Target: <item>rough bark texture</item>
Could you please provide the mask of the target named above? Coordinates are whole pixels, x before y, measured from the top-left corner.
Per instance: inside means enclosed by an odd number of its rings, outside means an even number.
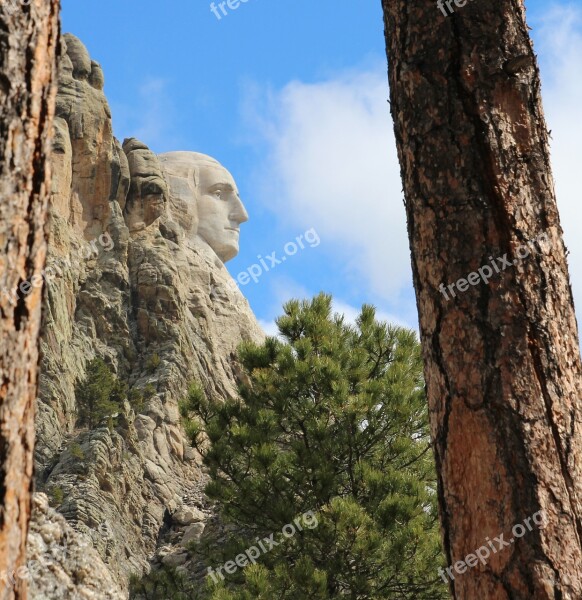
[[[49,142],[54,106],[55,60],[58,42],[58,0],[34,0],[28,5],[8,0],[0,3],[0,577],[5,578],[0,587],[0,599],[26,598],[24,579],[16,578],[16,587],[3,582],[11,580],[14,572],[24,562],[26,537],[30,512],[30,497],[32,482],[34,426],[34,404],[37,392],[38,340],[41,312],[42,278],[40,274],[45,262],[45,243],[44,228],[49,186],[49,175],[44,164],[50,150]],[[28,294],[12,292],[26,282],[33,282]]]
[[[576,321],[550,166],[548,139],[541,103],[539,71],[528,32],[523,5],[519,0],[475,0],[446,17],[432,0],[383,0],[393,117],[406,199],[407,217],[439,481],[442,530],[449,565],[455,563],[501,534],[512,543],[461,575],[453,571],[452,591],[456,599],[582,599],[582,424],[581,365]],[[445,287],[494,262],[498,266],[487,284],[482,281],[450,290]],[[511,528],[543,509],[548,522],[517,539]],[[533,241],[528,257],[521,246],[547,233],[545,242]],[[448,300],[438,288],[443,282]],[[500,260],[506,253],[510,266]]]

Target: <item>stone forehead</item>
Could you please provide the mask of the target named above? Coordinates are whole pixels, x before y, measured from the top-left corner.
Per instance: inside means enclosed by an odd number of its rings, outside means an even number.
[[[186,178],[191,178],[195,170],[205,166],[220,168],[230,175],[227,169],[215,159],[207,155],[201,153],[184,151],[177,151],[158,155],[159,160],[162,168],[166,173],[174,176]]]

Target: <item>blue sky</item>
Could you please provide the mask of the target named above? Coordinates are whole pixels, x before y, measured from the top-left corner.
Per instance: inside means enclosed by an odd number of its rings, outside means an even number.
[[[412,289],[400,178],[391,130],[380,0],[249,0],[218,20],[206,0],[101,0],[97,2],[62,0],[63,30],[82,38],[93,58],[102,64],[117,138],[138,137],[158,153],[175,150],[191,150],[213,155],[233,173],[251,218],[241,229],[241,253],[226,265],[234,276],[275,251],[282,257],[285,245],[313,228],[321,243],[304,244],[304,249],[241,288],[261,322],[270,330],[283,302],[292,297],[308,297],[322,290],[333,294],[338,309],[351,316],[364,301],[376,305],[382,317],[416,328],[417,318]],[[553,134],[553,159],[577,305],[582,303],[582,239],[574,229],[580,214],[577,178],[582,153],[573,122],[582,123],[582,2],[527,2],[528,17],[542,68],[546,112]]]

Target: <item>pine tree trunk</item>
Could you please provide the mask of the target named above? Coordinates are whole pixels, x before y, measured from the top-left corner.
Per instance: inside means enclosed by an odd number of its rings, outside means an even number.
[[[468,600],[582,599],[582,379],[577,327],[549,159],[548,137],[541,104],[539,72],[520,0],[473,0],[462,6],[451,4],[454,14],[446,17],[433,0],[383,0],[392,112],[404,186],[413,272],[419,315],[433,438],[439,476],[440,511],[446,556],[449,566],[488,545],[490,556],[462,573],[451,569],[453,597]],[[543,510],[546,525],[522,531],[511,529]],[[510,545],[493,540],[501,534]]]
[[[32,482],[34,429],[34,404],[37,392],[38,338],[41,314],[42,278],[45,256],[44,228],[49,186],[49,175],[46,164],[49,148],[55,97],[56,56],[58,41],[58,0],[3,0],[0,4],[0,578],[0,599],[26,598],[25,581],[16,570],[24,564]]]

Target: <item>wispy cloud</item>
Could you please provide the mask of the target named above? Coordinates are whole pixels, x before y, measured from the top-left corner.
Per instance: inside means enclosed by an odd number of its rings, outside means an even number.
[[[334,299],[332,305],[333,313],[342,315],[347,323],[354,325],[361,312],[361,307],[356,307],[348,304],[340,300]],[[418,325],[405,322],[399,317],[395,315],[387,313],[381,310],[376,310],[376,320],[418,331]],[[279,333],[274,319],[270,320],[263,320],[259,319],[259,323],[267,335],[277,337]],[[309,296],[304,295],[296,297],[303,298],[309,298]]]
[[[278,329],[274,319],[283,313],[282,308],[283,304],[292,299],[309,300],[314,296],[302,285],[287,277],[273,278],[270,293],[272,303],[269,310],[265,311],[258,320],[260,325],[269,336],[278,336]],[[343,315],[347,323],[354,324],[361,311],[361,307],[354,306],[335,297],[332,302],[332,312]],[[419,331],[416,322],[408,322],[397,315],[389,313],[381,309],[376,309],[376,316],[377,320]]]
[[[361,307],[355,307],[339,300],[333,300],[333,311],[344,316],[345,321],[353,325],[361,312]],[[418,331],[418,327],[416,323],[407,323],[398,316],[393,314],[388,313],[382,310],[376,309],[376,320]]]
[[[410,265],[400,179],[387,100],[387,78],[384,67],[380,61],[374,69],[349,72],[319,83],[291,82],[278,92],[254,85],[248,88],[247,114],[255,136],[259,135],[269,157],[260,167],[256,181],[265,204],[275,209],[287,223],[291,222],[302,227],[314,227],[326,241],[326,246],[339,270],[338,277],[356,275],[364,287],[382,298],[392,297],[411,282]]]
[[[384,62],[347,72],[317,83],[291,82],[279,90],[255,84],[248,84],[244,113],[252,133],[251,143],[263,149],[262,155],[267,157],[260,166],[255,180],[260,198],[285,222],[316,228],[326,243],[322,250],[328,253],[340,279],[359,280],[365,295],[389,302],[391,307],[404,307],[401,299],[410,298],[411,274],[399,169],[387,101],[388,88]],[[535,40],[542,67],[544,104],[553,139],[552,160],[566,242],[571,252],[569,259],[574,291],[578,305],[582,307],[582,238],[577,231],[580,220],[578,171],[581,157],[578,126],[582,121],[582,17],[582,8],[569,4],[553,4],[533,20]]]

